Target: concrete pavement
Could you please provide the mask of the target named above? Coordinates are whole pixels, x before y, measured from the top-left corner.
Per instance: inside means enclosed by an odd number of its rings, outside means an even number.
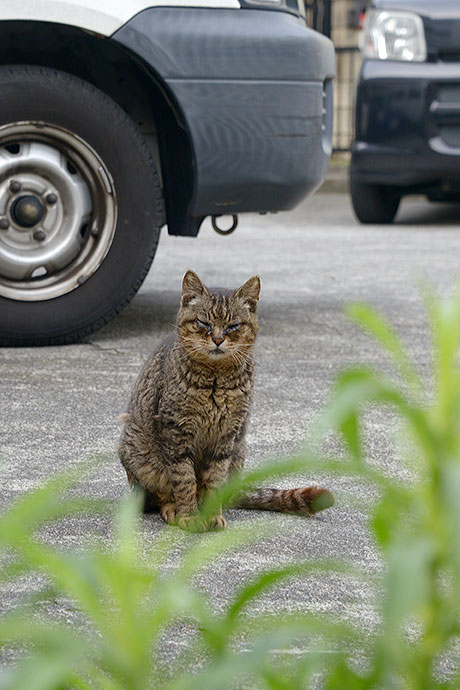
[[[193,268],[206,284],[236,287],[256,272],[261,276],[260,331],[257,347],[258,364],[252,421],[248,436],[248,467],[262,465],[266,459],[289,454],[300,446],[310,423],[322,406],[335,373],[348,364],[364,361],[387,368],[385,356],[343,317],[344,304],[352,300],[367,300],[382,310],[406,341],[421,370],[428,374],[429,352],[424,313],[415,283],[420,274],[445,292],[457,281],[460,250],[460,205],[431,205],[420,199],[403,201],[395,226],[360,226],[354,220],[346,194],[319,194],[289,214],[241,217],[239,229],[228,238],[216,235],[207,220],[197,239],[169,237],[164,231],[154,263],[138,296],[116,320],[81,344],[66,347],[0,349],[2,432],[2,507],[52,474],[100,450],[112,459],[85,484],[85,492],[117,502],[126,490],[126,479],[114,452],[120,430],[116,417],[123,412],[140,366],[156,343],[169,331],[176,315],[181,279],[187,268]],[[200,577],[200,585],[211,594],[217,610],[222,608],[237,585],[265,567],[290,563],[298,559],[346,557],[369,574],[379,569],[379,559],[366,529],[366,507],[376,498],[369,487],[347,480],[328,476],[326,467],[323,475],[285,480],[278,485],[291,486],[316,480],[336,492],[337,506],[310,520],[270,513],[265,517],[274,534],[252,547],[250,553],[229,555]],[[376,624],[376,593],[345,578],[330,577],[288,582],[268,592],[255,608],[320,611],[340,614],[369,628]],[[394,420],[389,414],[379,411],[369,416],[367,445],[370,461],[404,477],[393,447]],[[86,543],[94,532],[110,543],[110,519],[103,516],[72,521],[47,532],[56,544],[73,548]],[[7,609],[36,585],[28,583],[2,591],[1,604]],[[145,516],[141,528],[147,542],[163,527],[159,516]],[[243,511],[228,511],[229,529],[244,518]],[[180,635],[168,641],[170,655],[181,643]],[[207,542],[214,535],[191,535],[189,539]]]

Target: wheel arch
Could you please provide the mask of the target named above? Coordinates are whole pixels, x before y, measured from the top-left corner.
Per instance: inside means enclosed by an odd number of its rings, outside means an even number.
[[[161,77],[141,60],[113,40],[72,26],[48,22],[22,21],[0,21],[0,65],[27,64],[55,68],[79,77],[91,83],[109,96],[130,116],[144,136],[156,162],[161,177],[165,207],[164,221],[168,224],[168,233],[178,235],[196,235],[200,222],[187,217],[187,207],[194,188],[194,173],[193,150],[183,113]]]

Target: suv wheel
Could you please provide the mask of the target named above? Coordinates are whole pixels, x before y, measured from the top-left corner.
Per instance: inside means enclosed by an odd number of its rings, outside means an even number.
[[[140,287],[155,254],[162,218],[162,196],[158,177],[150,152],[133,122],[119,106],[102,92],[80,78],[52,69],[39,67],[16,66],[0,68],[0,344],[55,344],[75,341],[101,327],[127,304]]]
[[[359,183],[351,177],[350,184],[350,189],[352,204],[356,216],[361,223],[370,224],[387,224],[392,223],[397,212],[400,203],[401,195],[390,188],[381,186]]]

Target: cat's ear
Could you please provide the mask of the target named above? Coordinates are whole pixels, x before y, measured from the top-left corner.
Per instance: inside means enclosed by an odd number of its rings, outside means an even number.
[[[248,305],[251,312],[255,312],[256,310],[259,297],[260,293],[260,280],[258,276],[253,276],[242,286],[234,292],[234,297],[238,298],[244,302]]]
[[[208,289],[203,284],[196,273],[190,270],[188,270],[184,276],[182,283],[182,296],[181,305],[184,306],[188,305],[196,298],[209,293]]]

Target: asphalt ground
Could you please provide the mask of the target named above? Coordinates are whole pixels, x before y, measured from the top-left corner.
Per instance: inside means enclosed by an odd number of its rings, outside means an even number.
[[[262,466],[269,458],[288,456],[302,446],[308,429],[324,405],[334,375],[348,365],[363,361],[390,370],[383,353],[344,316],[344,306],[352,300],[364,300],[379,308],[394,325],[424,375],[429,376],[429,338],[417,281],[426,278],[442,293],[449,292],[458,279],[460,247],[460,205],[434,205],[419,199],[404,201],[394,226],[361,226],[354,220],[346,194],[318,194],[290,213],[264,216],[244,215],[236,232],[228,237],[217,236],[207,220],[196,239],[170,237],[163,231],[154,264],[139,294],[119,317],[81,344],[60,347],[0,349],[2,431],[1,508],[56,473],[100,452],[108,459],[84,485],[84,492],[117,504],[128,488],[115,450],[120,431],[118,416],[123,413],[140,367],[159,340],[170,331],[177,311],[182,275],[190,267],[210,286],[236,287],[256,272],[261,277],[260,328],[256,351],[257,363],[254,406],[248,436],[248,467]],[[226,556],[200,576],[199,585],[209,593],[217,610],[222,610],[238,586],[266,567],[319,558],[346,558],[369,575],[381,569],[380,558],[367,529],[367,510],[375,499],[375,491],[368,485],[328,474],[326,465],[321,475],[309,475],[277,481],[281,487],[315,482],[326,486],[336,493],[336,507],[310,519],[274,514],[264,515],[270,533],[244,552]],[[291,580],[269,592],[253,607],[257,610],[302,610],[337,614],[370,630],[376,626],[379,594],[365,583],[335,576]],[[407,474],[394,447],[398,425],[388,412],[374,411],[367,419],[367,460],[402,478]],[[65,522],[46,532],[55,545],[75,549],[98,536],[111,544],[110,515]],[[7,611],[38,584],[28,578],[2,590],[0,607]],[[159,515],[144,516],[140,528],[147,544],[163,527]],[[165,655],[174,655],[190,633],[186,628],[165,641]],[[230,530],[252,514],[234,510],[226,512]],[[73,611],[58,601],[51,612],[73,621]],[[189,540],[202,540],[204,549],[214,535],[191,535]],[[326,449],[334,448],[335,440],[328,439]]]

